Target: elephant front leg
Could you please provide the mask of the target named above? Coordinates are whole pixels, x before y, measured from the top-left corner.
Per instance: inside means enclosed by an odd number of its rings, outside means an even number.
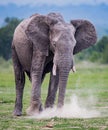
[[[42,111],[41,95],[41,85],[39,80],[40,80],[38,76],[32,73],[32,77],[31,75],[32,79],[32,86],[31,97],[30,106],[27,110],[27,114],[29,115],[33,115],[35,113],[40,113],[38,112]]]
[[[54,104],[55,99],[58,87],[59,77],[58,71],[55,77],[52,73],[52,71],[50,75],[50,80],[49,84],[48,93],[45,104],[45,108],[50,108],[48,107],[52,108]]]
[[[35,113],[40,113],[38,112],[42,111],[41,95],[41,81],[43,69],[44,65],[45,59],[46,56],[42,55],[39,51],[38,53],[33,53],[32,64],[31,68],[31,72],[32,88],[31,97],[30,106],[27,110],[27,114],[29,115],[33,115]]]

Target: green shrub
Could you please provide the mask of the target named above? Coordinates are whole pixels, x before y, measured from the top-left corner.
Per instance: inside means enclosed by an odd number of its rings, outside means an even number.
[[[12,59],[11,59],[7,61],[2,57],[0,57],[0,71],[4,71],[2,70],[7,69],[5,70],[10,69],[8,68],[12,67]]]

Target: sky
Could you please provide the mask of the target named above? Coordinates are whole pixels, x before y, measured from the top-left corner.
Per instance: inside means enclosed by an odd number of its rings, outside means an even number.
[[[66,21],[68,22],[72,19],[86,19],[90,21],[96,26],[97,30],[101,29],[105,29],[108,31],[106,28],[108,28],[108,0],[0,0],[0,26],[3,26],[3,22],[6,17],[17,17],[21,19],[24,18],[26,18],[35,13],[46,14],[50,12],[57,12],[61,13]]]

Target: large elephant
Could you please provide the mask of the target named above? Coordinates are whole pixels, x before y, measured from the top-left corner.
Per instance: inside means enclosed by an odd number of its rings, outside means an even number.
[[[22,114],[22,102],[23,92],[25,81],[25,71],[32,83],[32,88],[30,106],[28,109],[28,114],[33,114],[33,112],[37,112],[42,111],[41,94],[41,84],[44,78],[46,73],[51,72],[50,76],[50,80],[48,94],[45,106],[47,107],[51,107],[53,106],[57,88],[59,88],[58,100],[58,104],[57,105],[59,108],[63,106],[67,81],[70,69],[73,68],[74,64],[73,59],[73,55],[90,46],[96,43],[97,38],[96,36],[96,32],[94,27],[89,21],[83,20],[72,20],[70,24],[65,22],[63,18],[60,14],[56,13],[51,13],[47,15],[44,15],[36,14],[27,19],[22,21],[15,30],[12,45],[12,56],[14,67],[15,76],[16,88],[16,100],[15,104],[14,115],[18,116]]]

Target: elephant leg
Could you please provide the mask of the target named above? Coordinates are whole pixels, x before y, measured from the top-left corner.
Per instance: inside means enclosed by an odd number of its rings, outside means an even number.
[[[30,106],[27,110],[27,114],[29,115],[33,115],[35,113],[40,113],[38,112],[42,111],[41,95],[41,86],[42,74],[44,66],[44,64],[46,56],[44,54],[43,56],[41,52],[33,52],[32,62],[31,69],[31,76],[32,86],[32,90],[31,97]]]
[[[16,88],[16,97],[15,106],[13,114],[16,116],[18,116],[22,115],[22,105],[23,107],[22,102],[23,96],[23,92],[25,81],[25,75],[23,70],[21,66],[16,53],[15,48],[12,48],[12,56],[14,67],[15,80]]]
[[[50,108],[48,107],[52,108],[54,104],[55,99],[58,87],[59,77],[58,71],[55,77],[52,73],[51,71],[50,76],[50,80],[49,85],[48,92],[45,104],[45,108]]]

